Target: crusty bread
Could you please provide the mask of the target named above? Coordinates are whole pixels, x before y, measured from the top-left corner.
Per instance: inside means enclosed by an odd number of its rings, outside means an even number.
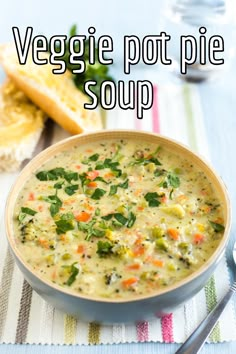
[[[42,110],[35,106],[27,97],[23,92],[19,90],[11,80],[7,80],[0,88],[0,171],[13,171],[18,168],[23,160],[31,157],[36,146],[44,126],[44,121],[46,117]]]
[[[66,130],[73,134],[77,134],[86,131],[96,130],[102,128],[101,117],[95,110],[86,110],[83,106],[88,100],[87,96],[77,89],[72,79],[72,75],[68,70],[63,74],[53,74],[51,69],[55,69],[55,66],[50,64],[42,65],[36,65],[30,56],[30,51],[25,65],[20,65],[18,60],[15,46],[10,44],[0,46],[0,60],[7,74],[18,87],[38,106],[50,117],[54,120]],[[41,58],[48,58],[48,54],[42,53]]]

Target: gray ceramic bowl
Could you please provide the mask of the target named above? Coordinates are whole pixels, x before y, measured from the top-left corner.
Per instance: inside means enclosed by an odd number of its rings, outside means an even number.
[[[214,271],[223,256],[229,236],[230,222],[230,206],[229,201],[225,187],[221,180],[208,163],[184,146],[170,139],[154,134],[137,131],[114,130],[116,131],[104,131],[76,136],[62,141],[50,147],[38,155],[26,166],[18,177],[11,191],[7,201],[5,218],[7,234],[9,245],[17,264],[22,272],[25,278],[36,292],[49,302],[59,309],[87,321],[96,321],[105,323],[128,322],[147,319],[156,316],[161,316],[170,312],[175,308],[196,294],[205,284]],[[126,300],[117,300],[96,298],[92,298],[71,292],[42,278],[32,270],[29,266],[23,259],[16,245],[13,227],[13,212],[18,192],[34,172],[44,163],[54,155],[62,150],[66,150],[77,144],[93,143],[95,141],[104,141],[104,139],[123,139],[137,139],[141,142],[151,142],[165,146],[172,150],[176,153],[193,161],[204,172],[213,185],[222,203],[223,211],[225,219],[225,231],[219,245],[211,257],[207,260],[205,264],[191,275],[179,282],[164,289],[158,290],[152,295],[141,296],[138,298]]]

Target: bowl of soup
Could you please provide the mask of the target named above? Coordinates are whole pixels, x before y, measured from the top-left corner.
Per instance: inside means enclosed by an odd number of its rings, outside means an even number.
[[[39,154],[20,173],[9,195],[6,207],[6,228],[9,245],[18,266],[33,289],[45,299],[59,309],[87,321],[95,321],[105,323],[130,322],[165,315],[197,293],[205,284],[222,258],[229,237],[230,219],[229,201],[224,184],[207,162],[180,143],[159,135],[138,131],[115,130],[90,133],[72,137],[55,144]]]

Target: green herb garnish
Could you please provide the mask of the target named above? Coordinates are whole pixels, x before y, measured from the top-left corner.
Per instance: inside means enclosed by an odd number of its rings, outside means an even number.
[[[97,253],[100,257],[104,257],[108,255],[110,255],[114,252],[112,252],[113,244],[107,241],[103,242],[104,241],[98,241],[97,246]]]
[[[210,224],[214,230],[214,231],[218,233],[219,232],[223,232],[225,229],[225,227],[221,224],[215,222],[209,221]]]
[[[66,283],[66,285],[71,286],[74,282],[75,281],[77,276],[79,272],[79,269],[74,265],[78,263],[79,262],[74,262],[71,266],[71,270],[70,272],[71,274]]]
[[[51,195],[49,196],[43,197],[42,199],[47,202],[51,204],[50,208],[49,209],[52,217],[53,217],[59,212],[61,205],[62,207],[62,202],[58,197],[57,195]]]
[[[77,189],[78,191],[78,184],[74,185],[70,185],[65,188],[66,195],[67,193],[69,196],[73,195],[76,191]]]
[[[95,200],[99,200],[106,192],[105,190],[98,188],[96,188],[94,192],[91,196],[91,198]]]
[[[61,234],[66,233],[66,232],[74,229],[74,225],[73,221],[74,219],[74,215],[71,213],[67,213],[62,215],[60,220],[56,221],[55,222],[56,226],[57,226],[56,230],[57,234]]]
[[[130,212],[128,216],[127,228],[131,228],[134,224],[136,220],[136,218],[135,214],[132,213],[134,212]]]
[[[21,210],[18,216],[19,223],[20,222],[21,222],[25,219],[26,215],[34,216],[34,215],[38,212],[30,208],[26,207],[21,207]]]
[[[155,192],[148,192],[144,197],[150,207],[156,207],[160,205],[161,204],[159,200],[158,199],[160,196]]]
[[[178,188],[180,185],[180,180],[178,176],[173,173],[168,173],[167,178],[168,183],[171,187],[176,188]]]

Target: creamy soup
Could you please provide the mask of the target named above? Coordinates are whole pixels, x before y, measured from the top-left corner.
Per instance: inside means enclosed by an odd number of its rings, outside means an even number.
[[[42,166],[25,184],[19,194],[14,213],[14,226],[17,239],[17,246],[24,259],[38,275],[74,292],[80,294],[104,298],[127,298],[143,295],[149,295],[186,277],[202,266],[215,250],[222,236],[224,225],[221,205],[209,181],[202,171],[187,160],[161,146],[129,140],[105,140],[104,142],[78,146],[55,156]]]

